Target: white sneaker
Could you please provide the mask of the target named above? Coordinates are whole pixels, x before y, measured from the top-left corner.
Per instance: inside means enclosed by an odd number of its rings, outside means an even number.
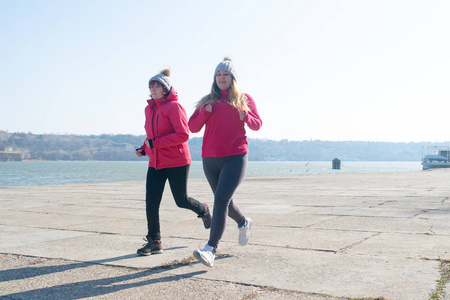
[[[248,218],[246,218],[246,221],[244,225],[240,226],[238,226],[239,232],[239,245],[243,246],[246,245],[250,237],[250,232],[249,232],[252,226],[252,219]]]
[[[208,244],[207,243],[203,249],[198,249],[193,252],[194,257],[198,260],[203,264],[207,266],[212,267],[214,263],[215,256],[215,252],[213,247]]]

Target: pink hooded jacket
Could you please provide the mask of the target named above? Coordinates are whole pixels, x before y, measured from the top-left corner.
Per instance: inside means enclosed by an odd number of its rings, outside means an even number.
[[[145,113],[146,119],[144,127],[147,135],[147,140],[152,140],[153,148],[149,148],[145,142],[141,147],[149,158],[149,167],[159,169],[184,166],[192,163],[188,146],[189,130],[186,113],[183,107],[178,102],[178,94],[172,87],[167,97],[156,100],[151,99],[147,100],[148,104],[145,109]]]

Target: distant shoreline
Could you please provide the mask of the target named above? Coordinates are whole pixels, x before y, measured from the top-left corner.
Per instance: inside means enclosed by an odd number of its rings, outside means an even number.
[[[55,160],[33,159],[23,159],[16,162],[139,162],[142,160]],[[330,162],[333,160],[249,160],[249,162],[268,162],[268,163],[272,162],[276,163],[283,162],[298,162],[296,163],[305,162]],[[422,162],[417,160],[345,160],[344,162],[391,162],[395,163],[396,162],[400,163],[403,162],[411,163],[418,162]],[[203,160],[194,160],[193,158],[192,162],[200,162]],[[12,161],[0,161],[0,162],[14,162]],[[148,159],[144,161],[148,163]]]
[[[284,139],[279,141],[263,139],[248,138],[249,156],[249,161],[330,161],[336,158],[346,161],[420,161],[423,155],[422,151],[423,147],[436,146],[448,146],[450,142],[443,142],[439,143],[425,142],[420,143],[414,142],[401,142],[337,141],[306,140],[300,141],[292,141]],[[0,151],[20,153],[21,160],[66,161],[138,161],[139,159],[135,154],[135,149],[141,146],[145,136],[118,134],[120,135],[92,135],[88,136],[21,133],[10,133],[0,130]],[[201,160],[203,138],[195,137],[188,140],[191,157],[195,162]]]

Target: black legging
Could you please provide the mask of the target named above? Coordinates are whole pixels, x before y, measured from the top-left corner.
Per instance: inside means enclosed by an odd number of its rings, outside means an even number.
[[[166,181],[168,179],[174,199],[178,207],[188,209],[193,211],[199,215],[203,215],[205,212],[205,206],[198,201],[187,196],[187,184],[189,169],[189,165],[180,167],[168,168],[157,170],[151,167],[148,168],[146,186],[146,210],[148,233],[147,238],[155,240],[160,240],[161,238],[160,230],[159,209]]]
[[[210,236],[208,243],[216,250],[225,230],[226,224],[226,217],[227,215],[234,220],[237,224],[241,226],[245,224],[245,218],[237,206],[233,201],[232,197],[238,186],[243,180],[245,176],[247,164],[247,154],[243,155],[238,155],[223,157],[209,157],[203,158],[203,169],[209,183],[214,194],[214,204]]]

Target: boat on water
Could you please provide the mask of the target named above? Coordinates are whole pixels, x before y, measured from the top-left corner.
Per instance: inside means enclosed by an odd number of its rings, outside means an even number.
[[[429,147],[423,147],[422,152],[422,162],[423,170],[438,168],[450,168],[450,146],[446,147],[438,146],[433,146]]]

